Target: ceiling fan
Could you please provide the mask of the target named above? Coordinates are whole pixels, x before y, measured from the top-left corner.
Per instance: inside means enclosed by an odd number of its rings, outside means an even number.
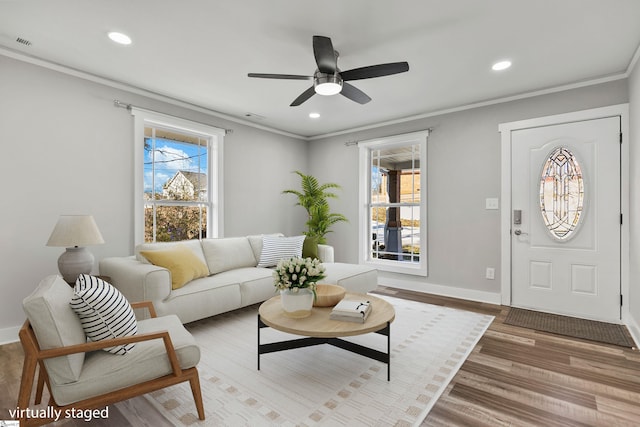
[[[313,76],[282,74],[249,73],[248,77],[276,79],[301,80],[313,80],[313,86],[308,89],[298,96],[289,106],[296,106],[300,105],[316,93],[322,95],[334,95],[338,93],[358,103],[365,104],[372,99],[362,91],[346,81],[358,80],[379,77],[401,73],[409,70],[408,62],[397,62],[367,66],[344,71],[340,71],[337,66],[338,52],[334,50],[331,39],[327,37],[314,35],[313,40],[313,49],[316,63],[318,67]]]

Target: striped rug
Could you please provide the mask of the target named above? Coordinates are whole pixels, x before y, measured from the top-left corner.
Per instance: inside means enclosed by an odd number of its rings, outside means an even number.
[[[391,381],[387,381],[386,364],[328,345],[323,345],[261,355],[261,370],[257,371],[257,305],[186,325],[200,343],[202,354],[199,368],[206,415],[206,421],[198,421],[188,384],[178,385],[146,396],[173,425],[180,426],[411,426],[421,423],[492,321],[494,317],[385,296],[381,296],[395,306],[396,318],[391,327]],[[382,351],[386,350],[386,337],[375,333],[349,339]],[[294,337],[268,328],[261,332],[262,343]]]

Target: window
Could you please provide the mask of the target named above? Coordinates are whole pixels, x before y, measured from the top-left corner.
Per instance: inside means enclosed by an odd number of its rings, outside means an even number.
[[[374,265],[381,270],[419,275],[427,275],[426,192],[426,146],[428,131],[424,131],[362,142],[358,144],[360,152],[360,205],[362,210],[360,216],[360,262]]]
[[[135,243],[162,241],[176,241],[218,236],[221,225],[221,188],[222,146],[224,130],[139,109],[131,109],[135,119],[136,200],[135,205]]]
[[[584,203],[584,182],[582,168],[572,152],[568,148],[560,147],[554,150],[546,160],[541,174],[539,195],[540,199],[540,209],[544,223],[551,235],[559,241],[566,241],[571,238],[581,222]]]

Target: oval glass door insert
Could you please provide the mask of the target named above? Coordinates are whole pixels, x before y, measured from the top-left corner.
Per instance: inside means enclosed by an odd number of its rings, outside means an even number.
[[[579,163],[572,152],[567,147],[559,147],[554,150],[545,161],[540,180],[540,210],[545,226],[554,238],[563,241],[570,239],[579,227],[583,213],[585,193],[583,174]]]

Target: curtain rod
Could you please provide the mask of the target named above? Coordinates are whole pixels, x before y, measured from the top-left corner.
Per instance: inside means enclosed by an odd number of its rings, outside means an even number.
[[[361,141],[355,140],[351,141],[348,141],[343,144],[346,146],[355,146],[359,145],[359,142]],[[433,127],[429,127],[425,129],[429,132],[430,135],[432,133],[434,129]]]
[[[134,108],[138,108],[146,110],[155,113],[162,114],[166,114],[166,113],[141,107],[136,106],[131,104],[124,103],[118,100],[113,100],[114,107],[128,109],[126,110],[130,111]],[[190,121],[207,126],[216,126],[214,125],[180,117],[175,117],[177,118]],[[234,129],[222,128],[226,135],[232,134]]]

